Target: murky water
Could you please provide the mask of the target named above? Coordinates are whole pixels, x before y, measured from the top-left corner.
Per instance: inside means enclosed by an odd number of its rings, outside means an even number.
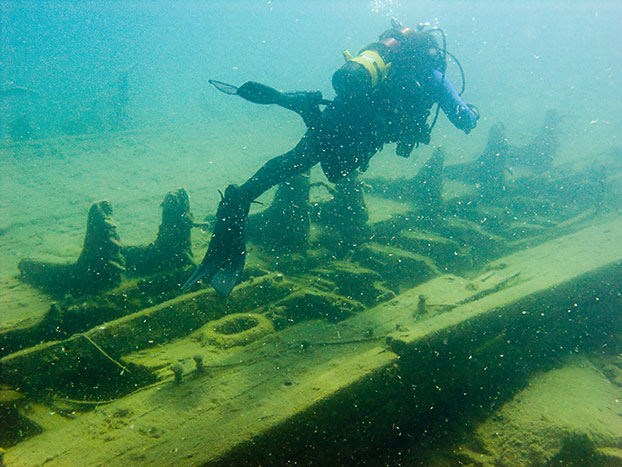
[[[193,355],[215,368],[229,368],[231,360],[256,362],[255,342],[292,339],[283,352],[323,349],[316,364],[323,369],[336,365],[342,344],[371,345],[423,327],[426,322],[514,286],[530,273],[530,264],[501,259],[573,235],[585,235],[585,243],[602,242],[614,263],[619,253],[607,233],[619,227],[622,119],[619,111],[622,52],[616,47],[621,7],[615,2],[412,2],[402,1],[114,2],[43,2],[0,0],[0,448],[7,449],[6,465],[29,465],[16,454],[21,449],[50,450],[53,462],[68,465],[58,445],[60,439],[79,451],[72,440],[93,425],[104,431],[93,443],[89,462],[107,462],[106,441],[116,451],[128,448],[114,439],[145,411],[174,384],[171,362],[182,361],[184,378],[196,370]],[[154,317],[152,337],[134,321],[135,335],[118,332],[114,321],[176,298],[192,267],[164,260],[141,274],[126,247],[145,247],[141,265],[158,256],[162,203],[166,194],[185,187],[190,198],[193,262],[199,262],[207,249],[222,191],[230,184],[242,184],[268,160],[291,149],[307,131],[298,115],[275,105],[258,105],[217,91],[210,79],[238,86],[253,80],[284,91],[319,90],[327,101],[336,98],[330,77],[344,64],[342,50],[355,55],[390,27],[394,17],[406,27],[442,28],[434,37],[451,53],[444,76],[480,114],[476,129],[465,135],[441,111],[428,144],[417,145],[409,159],[395,156],[397,138],[381,147],[358,178],[334,186],[316,166],[309,178],[263,194],[252,204],[245,272],[232,296],[181,316],[182,324]],[[577,458],[585,447],[597,461],[619,459],[621,365],[615,284],[599,289],[606,312],[592,310],[588,292],[605,283],[598,273],[618,277],[605,260],[598,261],[598,243],[586,253],[569,247],[550,261],[582,265],[573,277],[569,273],[541,293],[550,293],[565,284],[586,314],[568,327],[566,342],[547,327],[549,345],[565,346],[564,355],[582,354],[571,361],[534,350],[526,375],[535,377],[536,394],[519,392],[527,380],[513,374],[501,390],[489,387],[483,402],[465,397],[465,411],[440,398],[440,419],[413,411],[399,418],[399,406],[420,393],[396,392],[395,380],[386,384],[396,404],[384,414],[337,412],[330,420],[297,407],[281,412],[267,401],[265,413],[249,410],[249,433],[235,420],[228,449],[247,436],[283,425],[261,425],[260,420],[305,418],[330,435],[313,437],[308,455],[291,444],[277,460],[325,461],[318,452],[336,450],[339,465],[353,462],[454,465],[460,462],[508,465]],[[75,286],[90,269],[73,269],[85,246],[85,228],[91,204],[107,199],[113,210],[105,219],[116,243],[121,282],[93,293]],[[203,463],[216,457],[195,457],[202,436],[177,447],[170,439],[183,432],[183,423],[141,427],[148,442],[128,435],[134,450],[153,449],[154,439],[162,439],[167,451],[193,453],[187,459],[172,453],[163,463]],[[518,410],[536,414],[561,384],[571,397],[551,410],[551,421],[578,404],[577,387],[593,389],[591,418],[579,410],[557,425],[514,419]],[[201,326],[234,313],[252,313],[262,330],[251,338],[233,324],[235,338],[208,337]],[[202,407],[232,403],[263,367],[238,376],[221,376],[234,388],[207,401],[199,385],[185,395]],[[410,321],[363,325],[365,313],[391,308],[392,298],[415,311]],[[334,426],[340,417],[379,423],[348,438]],[[416,289],[448,275],[458,278],[441,297]],[[55,373],[48,353],[23,363],[14,356],[40,344],[59,358]],[[498,328],[474,347],[484,356],[506,338]],[[557,438],[540,446],[534,437],[515,454],[522,430]],[[292,442],[272,433],[261,440],[257,463],[269,462],[265,443]],[[313,382],[279,375],[279,388],[314,388]],[[364,334],[345,338],[331,327],[345,323]],[[117,343],[97,331],[108,326],[125,337]],[[369,411],[375,406],[361,391],[351,396]],[[393,416],[407,427],[389,429],[379,419]],[[269,280],[246,296],[243,287],[268,276]],[[154,463],[156,458],[136,455],[127,462]],[[457,401],[459,383],[454,380],[448,390]],[[65,346],[80,358],[63,360]],[[598,318],[601,314],[612,321],[608,330]],[[33,259],[27,273],[20,260]],[[567,302],[555,295],[562,313]],[[383,351],[400,352],[388,342]]]

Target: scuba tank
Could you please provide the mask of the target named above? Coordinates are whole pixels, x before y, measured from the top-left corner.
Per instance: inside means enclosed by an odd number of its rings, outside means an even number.
[[[346,97],[350,97],[356,95],[366,95],[370,93],[382,84],[386,77],[391,64],[390,59],[391,51],[387,45],[380,42],[372,44],[362,51],[355,57],[347,50],[343,52],[346,63],[339,68],[333,75],[332,80],[332,85],[337,95]]]
[[[347,50],[343,52],[347,62],[333,74],[332,83],[337,96],[349,100],[367,99],[387,81],[386,90],[391,94],[391,87],[400,86],[399,77],[409,76],[406,87],[415,86],[422,89],[437,105],[433,121],[429,126],[425,121],[411,126],[413,131],[406,129],[392,142],[397,142],[397,154],[401,157],[408,157],[415,146],[420,143],[429,144],[430,134],[436,123],[441,108],[454,126],[468,134],[476,125],[480,115],[475,106],[465,103],[462,97],[466,84],[464,72],[460,63],[454,55],[447,51],[446,33],[439,27],[432,27],[427,24],[419,24],[416,29],[404,28],[396,19],[392,19],[392,28],[384,32],[377,42],[371,44],[354,57]],[[457,91],[446,75],[447,61],[448,56],[458,66],[462,80],[462,90]],[[437,32],[442,40],[440,47],[435,37]]]
[[[371,44],[365,48],[355,57],[346,49],[343,53],[346,62],[333,74],[332,81],[333,88],[338,96],[349,97],[368,95],[379,87],[385,80],[392,66],[401,66],[412,61],[414,57],[432,60],[432,66],[436,68],[445,69],[445,58],[434,39],[428,31],[423,31],[420,27],[416,30],[395,25],[392,29],[387,30],[380,36],[379,41]]]

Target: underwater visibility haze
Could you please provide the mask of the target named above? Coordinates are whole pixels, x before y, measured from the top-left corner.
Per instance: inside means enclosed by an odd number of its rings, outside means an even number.
[[[622,3],[611,1],[308,1],[304,0],[210,1],[0,1],[0,465],[288,465],[618,465],[622,463],[622,242],[621,51],[618,46]]]

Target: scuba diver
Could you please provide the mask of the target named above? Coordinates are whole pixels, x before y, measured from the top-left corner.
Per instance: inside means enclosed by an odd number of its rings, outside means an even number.
[[[299,113],[308,129],[297,145],[288,152],[270,160],[242,185],[228,185],[217,209],[215,226],[207,252],[201,263],[181,288],[186,290],[203,278],[222,296],[227,296],[238,283],[244,266],[246,250],[244,232],[251,202],[274,186],[308,170],[319,163],[329,182],[336,183],[356,170],[365,171],[371,158],[387,143],[397,143],[396,152],[399,157],[408,157],[416,145],[429,143],[431,130],[441,108],[456,128],[468,134],[476,125],[480,115],[475,107],[464,102],[446,75],[447,58],[451,56],[460,68],[464,88],[464,75],[458,61],[447,51],[445,33],[439,28],[431,28],[421,25],[415,29],[405,28],[394,18],[391,28],[383,33],[378,40],[365,48],[355,57],[345,50],[346,63],[333,74],[332,83],[336,96],[333,101],[324,100],[319,91],[311,91],[284,93],[256,82],[248,82],[239,87],[216,81],[210,81],[218,90],[261,104],[276,104]],[[426,123],[436,103],[436,115],[432,124]],[[443,38],[440,47],[436,37]],[[326,106],[322,112],[319,105]]]

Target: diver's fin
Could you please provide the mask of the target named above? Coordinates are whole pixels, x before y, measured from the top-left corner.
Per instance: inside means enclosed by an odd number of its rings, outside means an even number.
[[[319,125],[321,117],[320,105],[329,105],[331,101],[324,99],[320,91],[281,92],[269,86],[257,82],[251,81],[246,82],[239,87],[215,80],[209,80],[209,83],[216,87],[221,92],[231,95],[237,95],[250,102],[258,104],[267,105],[273,104],[293,111],[300,115],[308,128],[313,128]]]
[[[208,264],[201,263],[195,270],[188,280],[182,285],[181,289],[182,293],[190,288],[198,282],[204,277],[210,273],[210,268]]]
[[[237,95],[238,88],[235,86],[230,84],[215,80],[209,80],[210,85],[211,84],[218,90],[226,94],[231,95]]]
[[[220,269],[213,275],[212,261],[208,261],[204,264],[199,265],[190,278],[184,284],[180,290],[185,291],[207,276],[211,276],[210,284],[221,296],[225,297],[229,296],[234,287],[239,283],[242,272],[245,262],[245,252],[242,252],[238,258],[230,258],[232,263],[231,266]]]
[[[239,267],[228,269],[230,268],[219,270],[213,277],[210,283],[213,288],[223,297],[228,297],[235,286],[239,283],[244,264],[244,260],[242,257],[241,263]]]
[[[239,283],[245,263],[246,253],[245,242],[241,236],[236,239],[232,239],[232,243],[231,247],[227,253],[226,261],[213,276],[210,282],[212,286],[221,296],[225,297],[229,296],[233,288]]]
[[[320,91],[311,91],[281,92],[275,89],[260,83],[250,81],[245,83],[237,90],[237,94],[244,99],[254,103],[263,104],[274,104],[284,108],[295,112],[302,117],[305,124],[309,129],[317,126],[321,119],[321,113],[319,105],[328,103],[323,99]]]
[[[236,185],[229,185],[226,190],[217,210],[214,231],[207,251],[201,263],[191,276],[182,287],[182,291],[186,290],[202,279],[211,283],[221,295],[227,296],[236,284],[244,266],[246,249],[244,235],[245,225],[251,203],[243,197]]]
[[[239,87],[219,81],[210,79],[209,83],[213,85],[217,90],[229,95],[237,95],[250,102],[267,105],[270,104],[278,104],[281,97],[281,92],[268,86],[257,82],[251,81],[246,82]]]
[[[279,104],[282,98],[282,93],[276,89],[260,83],[252,81],[248,81],[237,89],[237,94],[244,99],[254,103],[267,105],[268,104]]]
[[[250,102],[267,105],[270,104],[278,104],[281,97],[282,93],[275,89],[263,84],[257,82],[251,81],[246,82],[239,87],[230,84],[215,80],[209,80],[209,83],[213,85],[217,90],[229,95],[237,95]]]

